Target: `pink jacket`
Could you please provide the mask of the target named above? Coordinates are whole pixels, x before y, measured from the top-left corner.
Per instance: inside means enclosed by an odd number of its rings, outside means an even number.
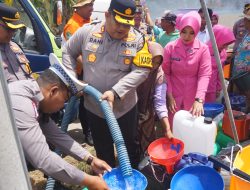
[[[204,100],[208,85],[211,74],[211,59],[208,47],[197,39],[196,39],[188,46],[183,44],[181,37],[175,41],[169,43],[164,49],[164,59],[162,67],[166,76],[168,88],[167,92],[172,94],[175,99],[177,106],[177,110],[182,109],[189,110],[194,102],[195,98],[200,98]],[[195,34],[197,35],[200,25],[200,17],[197,12],[190,14],[191,12],[183,16],[181,20],[180,27],[180,31],[186,26],[191,26],[194,30]]]
[[[213,30],[218,48],[221,47],[226,44],[229,45],[235,41],[235,38],[232,30],[231,29],[221,25],[219,25],[218,24],[213,27]],[[207,92],[216,92],[221,90],[222,89],[217,65],[213,50],[211,41],[210,41],[206,44],[208,45],[211,57],[212,69],[212,76],[211,76]],[[220,55],[221,62],[223,65],[225,61],[227,56],[226,53],[226,49],[222,49],[224,50],[221,50]]]

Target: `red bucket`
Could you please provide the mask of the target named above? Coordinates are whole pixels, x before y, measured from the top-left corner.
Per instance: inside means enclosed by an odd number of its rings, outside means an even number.
[[[158,164],[165,166],[166,169],[168,174],[172,174],[174,170],[174,167],[175,163],[179,161],[182,157],[184,153],[184,143],[180,140],[175,138],[171,140],[166,139],[168,138],[163,137],[154,141],[149,145],[148,149],[148,153],[152,161]]]

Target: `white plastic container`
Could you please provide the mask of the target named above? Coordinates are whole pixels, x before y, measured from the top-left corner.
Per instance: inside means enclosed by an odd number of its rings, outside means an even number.
[[[173,135],[184,142],[184,153],[186,154],[190,152],[197,152],[202,153],[208,156],[213,154],[214,146],[217,130],[215,122],[213,122],[211,118],[206,118],[202,116],[200,117],[193,117],[191,113],[182,109],[175,114],[173,121]]]

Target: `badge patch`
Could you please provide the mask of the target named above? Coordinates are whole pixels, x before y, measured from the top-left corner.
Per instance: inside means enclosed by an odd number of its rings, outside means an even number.
[[[124,62],[125,65],[129,65],[131,62],[130,58],[126,58],[125,57]]]
[[[29,64],[27,63],[25,63],[25,68],[28,74],[31,74],[32,72],[32,71]]]
[[[14,53],[21,51],[20,50],[20,48],[16,46],[10,46]]]
[[[180,58],[173,57],[169,58],[174,61],[180,61]]]
[[[29,62],[25,55],[23,54],[17,55],[16,53],[16,56],[18,59],[20,63],[28,63],[26,62],[30,63]]]
[[[96,55],[93,53],[92,53],[88,55],[88,61],[92,63],[94,63],[96,60]]]
[[[125,10],[125,14],[127,15],[131,15],[132,11],[129,7],[128,9]]]
[[[92,34],[94,37],[101,38],[102,38],[102,34],[100,33],[94,33]]]
[[[124,50],[123,53],[125,55],[131,55],[132,53],[132,51],[128,49],[126,50]]]
[[[90,48],[94,51],[96,51],[99,46],[100,45],[94,44],[93,45],[92,44]]]

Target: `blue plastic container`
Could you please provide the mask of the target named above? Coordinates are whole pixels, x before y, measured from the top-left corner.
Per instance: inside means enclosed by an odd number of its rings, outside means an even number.
[[[174,168],[176,172],[184,168],[192,166],[198,166],[202,165],[203,166],[207,166],[213,168],[213,163],[207,159],[209,157],[204,154],[196,152],[190,152],[192,153],[185,154],[183,155],[181,160],[176,164]]]
[[[205,166],[191,166],[182,169],[174,175],[170,184],[171,190],[223,190],[224,188],[224,183],[223,179],[219,173],[215,170],[209,167]]]
[[[110,189],[111,190],[145,190],[147,186],[148,183],[146,178],[143,174],[138,171],[134,169],[133,170],[133,175],[124,178],[122,175],[121,169],[119,168],[115,168],[110,172],[105,173],[103,177],[105,181]]]
[[[244,111],[244,110],[246,107],[246,96],[242,95],[240,95],[233,93],[229,93],[230,105],[231,103],[232,110],[241,111],[245,112]],[[225,103],[225,101],[223,97],[222,102],[224,105]]]
[[[204,106],[204,115],[205,117],[209,117],[213,118],[217,116],[219,114],[224,111],[224,105],[219,103],[205,103]]]

